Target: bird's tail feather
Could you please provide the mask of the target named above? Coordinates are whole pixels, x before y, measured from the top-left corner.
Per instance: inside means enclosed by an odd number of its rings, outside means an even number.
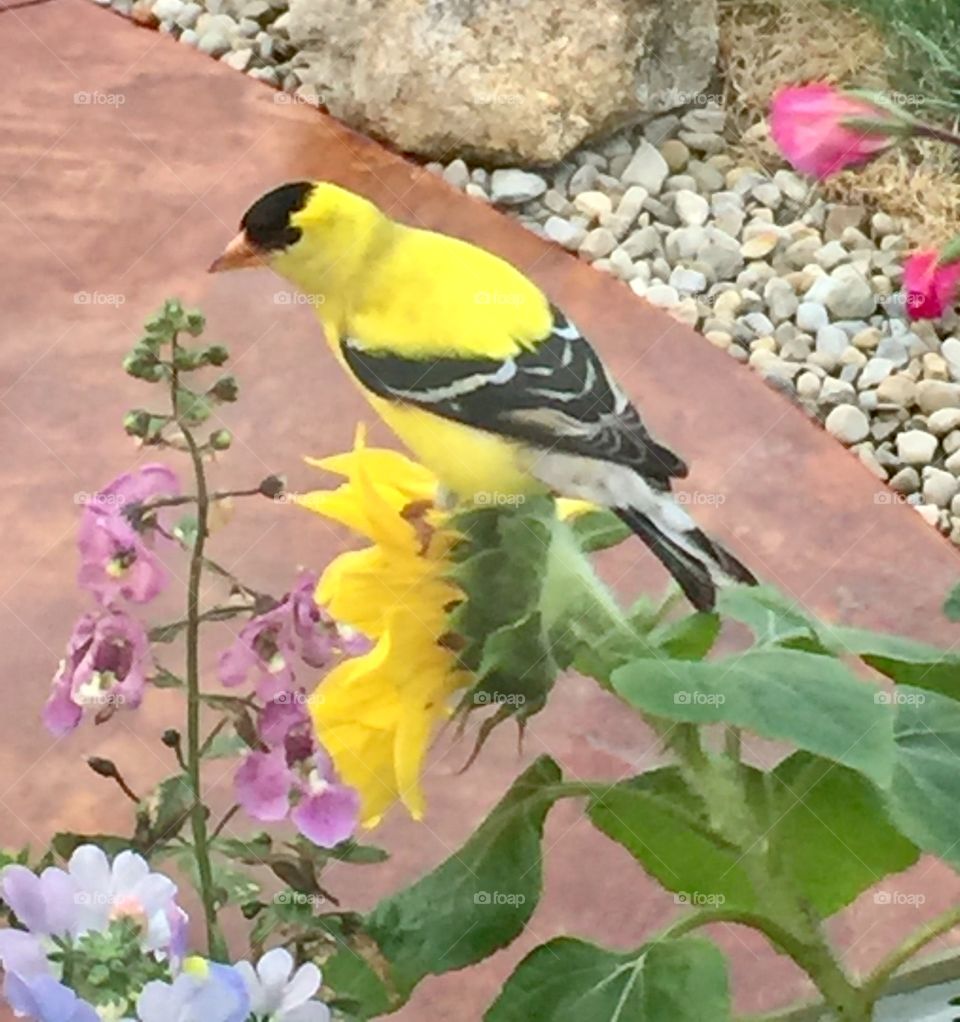
[[[618,508],[615,512],[643,541],[675,579],[696,610],[707,611],[714,609],[718,587],[732,583],[757,584],[757,580],[749,570],[729,552],[702,532],[683,511],[673,504],[670,514],[653,516],[632,508]],[[673,503],[669,493],[664,493],[662,499]]]

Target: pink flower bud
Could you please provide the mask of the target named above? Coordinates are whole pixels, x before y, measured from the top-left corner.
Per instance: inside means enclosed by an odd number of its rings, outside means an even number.
[[[910,319],[937,319],[956,304],[958,288],[960,288],[960,261],[946,262],[943,254],[935,250],[922,250],[911,255],[904,266],[904,285],[907,295],[907,312]]]
[[[773,99],[770,115],[770,128],[773,139],[785,157],[796,169],[821,179],[825,178],[846,168],[867,163],[892,145],[896,136],[902,136],[907,122],[883,107],[825,84],[814,84],[806,86],[782,88]]]

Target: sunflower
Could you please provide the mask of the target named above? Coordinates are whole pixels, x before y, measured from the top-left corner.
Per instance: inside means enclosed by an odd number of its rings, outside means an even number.
[[[351,452],[307,463],[345,478],[335,490],[311,492],[294,498],[300,506],[345,525],[371,542],[369,546],[339,555],[325,570],[318,584],[317,599],[337,620],[361,631],[374,642],[369,652],[336,665],[310,699],[310,711],[321,743],[329,752],[344,782],[360,791],[362,821],[372,827],[391,804],[399,798],[417,820],[425,811],[420,779],[425,755],[436,726],[450,715],[453,694],[472,681],[444,640],[449,610],[463,595],[449,580],[451,551],[458,537],[449,526],[449,516],[434,505],[438,482],[427,470],[396,451],[367,447],[361,426]]]

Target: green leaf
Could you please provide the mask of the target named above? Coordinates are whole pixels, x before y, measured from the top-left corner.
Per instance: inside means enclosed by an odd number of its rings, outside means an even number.
[[[271,853],[272,847],[272,838],[267,832],[259,832],[246,838],[239,839],[218,837],[212,843],[213,849],[228,858],[252,865],[262,864]]]
[[[611,1022],[730,1022],[730,1007],[726,965],[722,954],[712,943],[697,939],[667,940],[645,946],[637,952],[618,953],[578,939],[561,937],[538,947],[523,959],[484,1018],[486,1022]]]
[[[192,550],[196,544],[199,528],[198,520],[196,514],[186,514],[181,517],[174,526],[173,534],[186,550]]]
[[[769,834],[772,856],[791,874],[798,889],[823,918],[835,914],[886,875],[909,868],[919,857],[919,849],[892,824],[882,794],[859,773],[800,751],[781,763],[772,773],[770,814],[774,822]]]
[[[607,510],[595,510],[578,514],[566,520],[576,537],[581,549],[588,553],[603,550],[620,544],[631,536],[631,530],[614,512]]]
[[[164,625],[157,626],[149,630],[149,638],[152,643],[172,643],[176,638],[187,626],[187,622],[183,620]]]
[[[957,584],[950,592],[945,601],[943,609],[945,616],[950,620],[954,622],[960,622],[960,584]]]
[[[83,834],[71,832],[59,832],[53,838],[51,844],[53,849],[62,859],[67,860],[78,847],[87,844],[93,844],[103,849],[108,856],[114,856],[125,850],[141,850],[136,842],[130,838],[116,835],[98,834]]]
[[[150,678],[151,683],[156,687],[161,689],[183,687],[184,680],[170,671],[162,667],[158,667],[157,671]],[[156,641],[165,641],[163,640],[153,640]]]
[[[214,899],[219,908],[230,905],[243,906],[256,902],[261,891],[261,884],[246,871],[230,864],[214,861],[212,865],[212,872]],[[172,857],[179,867],[190,879],[194,889],[199,890],[201,886],[196,855],[192,846],[178,846],[173,853]]]
[[[250,747],[246,740],[242,737],[231,727],[227,727],[214,736],[203,752],[203,759],[231,759],[248,751]]]
[[[318,893],[318,887],[312,864],[291,856],[274,855],[269,858],[268,865],[274,874],[294,891],[301,894],[310,895]]]
[[[374,864],[386,861],[389,857],[389,853],[384,849],[371,845],[360,844],[350,839],[340,843],[333,848],[326,850],[330,858],[358,865]]]
[[[261,890],[260,883],[244,870],[221,863],[214,863],[212,868],[215,896],[219,906],[232,905],[242,906],[256,900]]]
[[[897,690],[898,698],[895,731],[897,753],[896,766],[890,797],[891,814],[903,832],[924,850],[938,855],[955,867],[960,868],[960,814],[957,810],[960,792],[960,703],[937,693],[900,685]]]
[[[176,775],[161,782],[148,797],[145,801],[149,827],[151,844],[166,842],[175,837],[186,823],[196,801],[188,778],[184,775]]]
[[[908,684],[960,697],[960,656],[907,638],[862,629],[827,626],[811,618],[781,593],[764,587],[732,587],[721,592],[718,603],[722,614],[744,623],[752,630],[759,645],[777,645],[817,653],[858,657],[871,667],[901,684]],[[945,608],[947,615],[954,613],[960,618],[960,585],[948,599]]]
[[[678,903],[696,908],[723,906],[752,911],[763,907],[763,893],[757,894],[743,866],[743,855],[737,848],[723,841],[712,833],[704,806],[685,784],[678,768],[670,767],[648,772],[597,793],[590,802],[588,812],[591,822],[609,837],[623,845],[661,885],[676,895]]]
[[[539,900],[542,882],[541,838],[545,817],[555,795],[548,788],[561,780],[559,768],[548,757],[540,757],[518,779],[464,846],[436,869],[406,889],[381,901],[367,919],[366,929],[377,942],[384,956],[393,964],[404,990],[409,991],[427,974],[439,974],[473,964],[512,942],[523,930]]]
[[[942,247],[940,251],[938,264],[941,266],[950,266],[960,262],[960,236],[955,236],[952,240]]]
[[[367,959],[352,949],[344,949],[338,951],[323,963],[324,985],[334,991],[334,996],[329,1003],[342,1014],[361,1022],[390,1013],[403,1004],[403,998],[391,994],[391,990]]]
[[[29,866],[30,852],[29,845],[23,848],[16,850],[5,848],[0,848],[0,870],[9,865],[15,864]]]
[[[823,640],[839,654],[846,654],[858,657],[871,667],[900,684],[918,687],[960,698],[960,656],[907,638],[852,628],[824,628],[821,633]],[[896,696],[883,694],[879,697],[894,700]]]
[[[721,590],[718,596],[718,609],[722,618],[729,617],[746,625],[753,633],[758,644],[767,646],[776,645],[803,649],[813,652],[827,652],[823,647],[818,634],[818,624],[804,613],[801,607],[780,592],[768,587],[732,586]]]
[[[720,617],[714,613],[695,613],[676,621],[659,626],[647,635],[647,642],[662,651],[666,656],[681,660],[703,660],[712,648],[720,632]]]
[[[741,768],[751,793],[750,804],[759,807],[770,858],[792,879],[794,887],[824,917],[834,914],[885,875],[908,868],[918,858],[918,850],[891,822],[882,794],[860,774],[808,753],[795,753],[768,775],[748,767]],[[679,903],[695,909],[718,907],[752,912],[765,910],[768,892],[755,890],[744,867],[743,852],[714,835],[702,801],[689,791],[676,767],[648,772],[596,795],[588,808],[591,821],[630,851],[648,873],[677,895]]]
[[[894,758],[892,709],[877,698],[879,690],[858,680],[844,665],[828,657],[793,650],[759,647],[728,659],[711,662],[638,659],[613,672],[612,681],[615,690],[633,707],[660,717],[698,724],[729,723],[767,738],[790,741],[798,747],[851,767],[885,788],[891,780]]]

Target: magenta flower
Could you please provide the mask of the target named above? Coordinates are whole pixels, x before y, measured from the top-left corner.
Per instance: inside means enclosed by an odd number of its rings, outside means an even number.
[[[62,660],[52,683],[52,691],[44,708],[43,721],[48,730],[56,736],[62,736],[77,727],[85,709],[96,709],[98,723],[108,719],[120,707],[135,709],[142,702],[149,659],[149,640],[143,625],[125,612],[113,611],[101,615],[85,614],[78,620],[68,643],[67,656]]]
[[[258,729],[266,750],[249,752],[238,769],[235,778],[237,801],[251,817],[261,821],[276,822],[289,818],[300,833],[319,846],[332,847],[351,836],[357,825],[360,803],[358,794],[354,789],[339,783],[330,757],[316,742],[302,693],[284,693],[268,704],[260,714]]]
[[[274,607],[252,618],[242,629],[234,643],[221,654],[219,665],[220,680],[228,687],[239,686],[254,672],[258,697],[269,701],[291,688],[295,681],[294,664],[298,657],[311,667],[318,668],[326,665],[343,645],[337,626],[318,606],[314,597],[317,581],[315,573],[307,572],[301,575],[293,589]]]
[[[813,84],[808,86],[783,88],[773,98],[770,115],[770,128],[773,139],[785,157],[797,169],[822,180],[846,168],[867,163],[893,144],[895,135],[902,134],[905,122],[885,108],[826,84]],[[870,128],[858,122],[870,122]]]
[[[135,603],[144,603],[154,598],[166,585],[168,575],[152,547],[160,535],[154,525],[140,519],[138,508],[151,498],[179,494],[179,483],[171,470],[160,464],[152,464],[120,476],[99,492],[87,498],[78,535],[81,564],[78,579],[80,585],[91,592],[105,606],[112,605],[120,596]]]
[[[911,255],[904,266],[904,287],[907,293],[907,314],[912,319],[937,319],[956,304],[958,291],[960,287],[960,261],[947,262],[943,253],[932,250],[922,250]]]

